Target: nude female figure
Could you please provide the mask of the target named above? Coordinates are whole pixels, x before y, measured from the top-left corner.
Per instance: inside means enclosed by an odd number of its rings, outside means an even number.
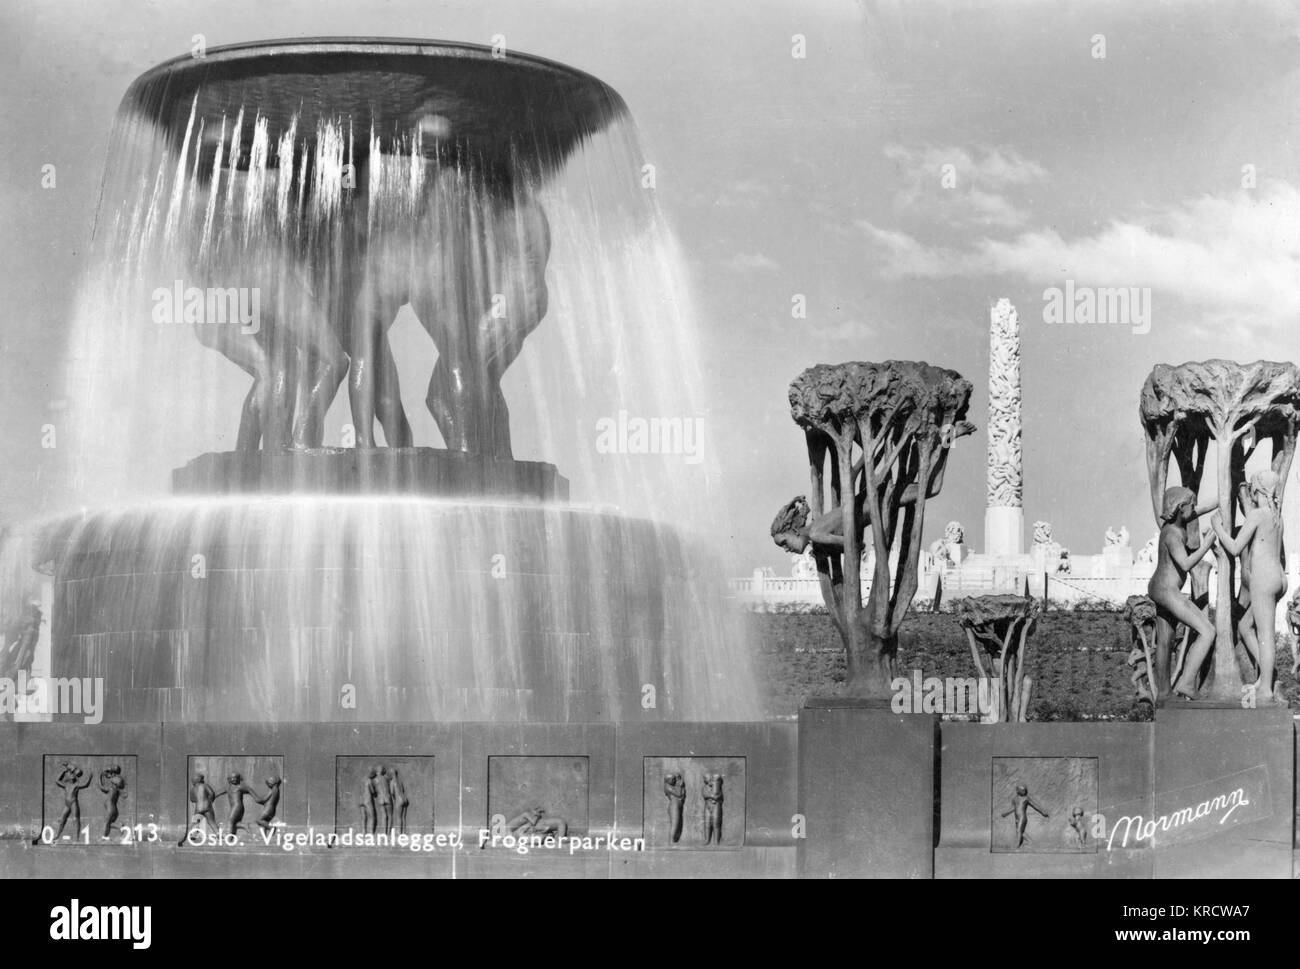
[[[1188,572],[1197,565],[1214,546],[1215,538],[1212,534],[1204,538],[1198,548],[1189,551],[1187,525],[1218,507],[1216,502],[1197,509],[1194,494],[1186,487],[1172,487],[1165,492],[1157,550],[1157,565],[1148,585],[1148,594],[1157,607],[1156,631],[1157,651],[1157,667],[1162,671],[1168,669],[1169,653],[1179,623],[1185,624],[1196,638],[1188,644],[1181,672],[1172,686],[1173,693],[1188,699],[1196,696],[1195,682],[1201,666],[1214,643],[1215,629],[1209,619],[1182,591]],[[1156,684],[1158,690],[1163,691],[1163,684]]]
[[[1256,683],[1256,703],[1285,707],[1287,702],[1274,693],[1276,607],[1285,593],[1287,584],[1282,564],[1282,523],[1278,475],[1268,468],[1255,473],[1248,482],[1252,505],[1236,535],[1231,537],[1220,515],[1216,515],[1211,522],[1218,540],[1229,554],[1243,559],[1243,570],[1249,569],[1249,607],[1258,644],[1259,677]]]
[[[1237,633],[1248,652],[1258,671],[1259,657],[1259,646],[1251,604],[1250,583],[1250,561],[1248,556],[1239,560],[1239,572],[1240,580],[1234,620]],[[1257,507],[1251,492],[1249,482],[1244,482],[1239,487],[1238,500],[1242,510],[1242,521]]]

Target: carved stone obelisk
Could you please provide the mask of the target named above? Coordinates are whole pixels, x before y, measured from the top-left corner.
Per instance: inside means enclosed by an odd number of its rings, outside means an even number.
[[[1021,434],[1020,330],[1017,311],[1008,299],[1000,298],[992,309],[990,331],[988,460],[987,475],[988,493],[985,526],[985,554],[991,556],[1017,556],[1023,554],[1023,480]]]

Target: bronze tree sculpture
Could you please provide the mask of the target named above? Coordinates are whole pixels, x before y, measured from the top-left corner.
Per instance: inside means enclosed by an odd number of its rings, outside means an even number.
[[[1039,601],[1031,597],[1012,595],[988,595],[958,599],[953,608],[959,624],[966,632],[973,659],[980,679],[996,683],[996,709],[988,712],[990,722],[1027,722],[1032,680],[1025,675],[1026,649],[1028,638],[1036,628],[1041,609]],[[987,653],[990,661],[987,670],[981,658],[981,652]]]
[[[1227,533],[1235,530],[1236,496],[1245,480],[1245,466],[1260,442],[1267,439],[1271,447],[1270,467],[1277,477],[1277,500],[1279,504],[1294,454],[1300,414],[1300,370],[1294,364],[1262,361],[1246,365],[1220,359],[1178,366],[1158,365],[1149,374],[1141,393],[1140,416],[1146,437],[1147,468],[1153,506],[1158,520],[1163,518],[1170,457],[1177,463],[1182,484],[1196,496],[1204,473],[1210,439],[1216,443],[1217,515]],[[1242,680],[1234,654],[1236,631],[1233,624],[1234,558],[1220,542],[1216,554],[1217,586],[1212,667],[1199,696],[1207,700],[1236,703],[1243,700]],[[1163,694],[1170,684],[1169,652],[1172,636],[1165,621],[1156,642],[1156,689]],[[1184,676],[1195,676],[1199,670],[1184,670]]]
[[[920,362],[888,361],[881,363],[857,362],[809,367],[791,383],[789,395],[792,417],[805,431],[811,478],[810,502],[798,497],[782,510],[772,528],[774,540],[783,547],[800,553],[811,544],[824,600],[846,647],[848,696],[887,699],[895,673],[899,629],[917,589],[917,572],[926,501],[940,492],[950,446],[974,427],[965,420],[972,387],[959,373]],[[868,525],[875,564],[867,601],[863,603],[861,565]]]

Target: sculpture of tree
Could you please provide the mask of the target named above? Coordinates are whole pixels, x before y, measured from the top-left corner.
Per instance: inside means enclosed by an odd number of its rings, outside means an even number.
[[[811,477],[812,544],[824,600],[845,645],[848,671],[846,693],[856,697],[888,698],[895,673],[898,631],[917,589],[917,571],[926,500],[940,492],[950,445],[974,428],[965,420],[972,387],[959,373],[920,362],[888,361],[881,363],[857,362],[809,367],[792,382],[789,393],[792,418],[805,430]],[[874,570],[867,603],[862,603],[861,560],[868,524],[874,553]],[[891,556],[897,565],[891,576]]]
[[[1140,417],[1146,436],[1146,460],[1153,507],[1159,524],[1171,456],[1177,464],[1182,484],[1198,494],[1211,438],[1216,444],[1216,479],[1219,514],[1229,532],[1235,529],[1235,496],[1245,477],[1245,466],[1260,441],[1268,439],[1271,445],[1271,468],[1279,477],[1279,500],[1293,459],[1300,416],[1300,370],[1294,364],[1262,361],[1246,365],[1220,359],[1177,366],[1157,365],[1145,381],[1140,399]],[[1217,575],[1214,655],[1205,698],[1236,703],[1242,699],[1241,678],[1234,655],[1235,639],[1231,604],[1235,594],[1233,558],[1221,547],[1215,548]],[[1157,689],[1166,690],[1170,681],[1168,643],[1159,643],[1156,655]]]
[[[959,623],[966,633],[979,678],[997,683],[997,709],[989,712],[989,722],[1026,722],[1032,682],[1025,674],[1026,645],[1028,638],[1036,627],[1042,606],[1036,598],[1011,595],[991,595],[959,599],[953,609]],[[981,657],[981,649],[989,655],[991,669],[986,669]]]

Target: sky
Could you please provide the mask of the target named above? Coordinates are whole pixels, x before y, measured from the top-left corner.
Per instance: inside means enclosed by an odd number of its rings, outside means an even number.
[[[785,391],[803,367],[849,360],[915,359],[954,368],[975,384],[970,416],[979,429],[954,448],[943,491],[927,508],[927,543],[958,519],[976,550],[982,547],[989,308],[1000,296],[1012,299],[1021,318],[1026,525],[1043,518],[1077,555],[1099,551],[1106,528],[1126,524],[1138,546],[1154,531],[1137,410],[1139,390],[1152,365],[1200,359],[1293,359],[1300,302],[1300,159],[1295,110],[1300,101],[1300,7],[1288,2],[857,2],[842,0],[436,2],[168,2],[53,0],[0,7],[0,292],[10,316],[0,330],[0,520],[55,510],[70,499],[42,430],[63,412],[67,327],[86,256],[114,113],[130,81],[155,64],[188,51],[196,33],[210,46],[265,38],[346,35],[431,38],[487,43],[502,33],[512,48],[567,63],[599,77],[623,94],[656,172],[655,198],[681,245],[699,318],[709,443],[721,472],[714,519],[733,543],[724,566],[738,576],[759,565],[789,567],[767,535],[776,508],[808,487],[802,434],[791,420]],[[1150,325],[1049,325],[1044,291],[1075,286],[1150,290]],[[45,165],[55,165],[56,186],[41,187]],[[803,318],[791,313],[796,295],[807,305]]]

